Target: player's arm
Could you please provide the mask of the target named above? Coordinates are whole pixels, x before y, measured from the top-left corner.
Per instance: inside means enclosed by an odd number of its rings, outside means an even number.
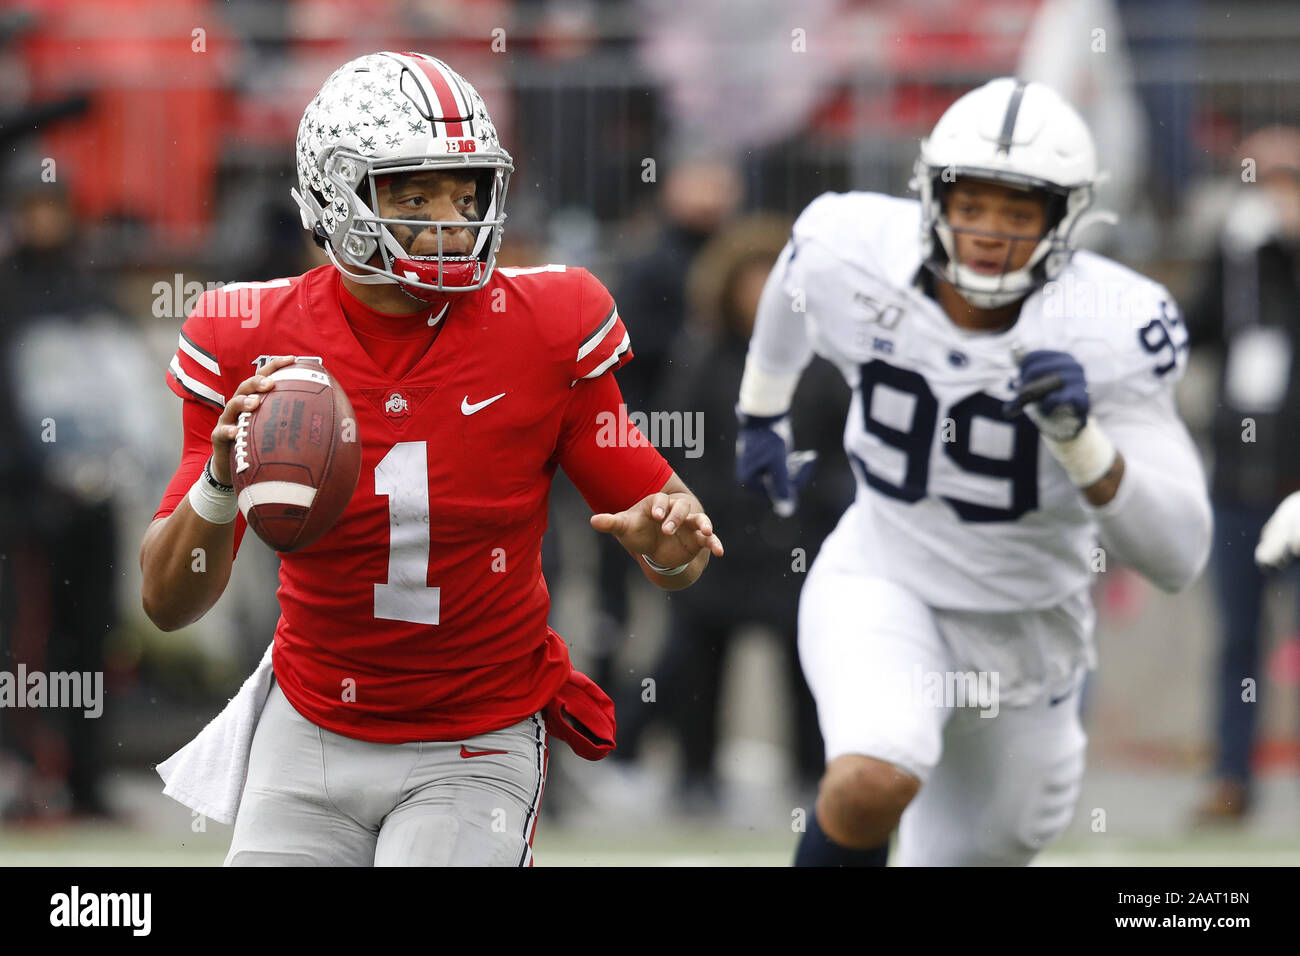
[[[702,574],[711,554],[721,557],[724,553],[721,541],[713,532],[712,524],[701,504],[674,471],[659,492],[642,499],[631,508],[616,514],[604,513],[592,515],[591,524],[596,530],[613,534],[636,561],[649,581],[665,590],[680,590],[693,584]]]
[[[1201,458],[1176,410],[1171,389],[1155,395],[1102,411],[1098,421],[1116,447],[1115,464],[1100,481],[1084,491],[1099,527],[1102,544],[1115,558],[1134,568],[1166,592],[1181,591],[1195,581],[1207,563],[1211,546],[1213,520]]]
[[[194,401],[185,401],[185,440],[181,462],[163,502],[183,493],[172,513],[153,520],[141,544],[142,604],[147,616],[161,631],[173,631],[199,620],[218,601],[228,582],[234,555],[237,508],[233,491],[223,492],[211,482],[230,487],[229,457],[239,413],[256,408],[262,394],[275,386],[268,375],[293,361],[291,357],[279,357],[242,383],[219,414]],[[203,471],[210,457],[212,481]]]
[[[1175,408],[1171,387],[1150,394],[1133,392],[1112,400],[1094,414],[1082,366],[1065,352],[1037,351],[1020,357],[1020,397],[1007,411],[1023,408],[1038,427],[1046,446],[1082,494],[1099,526],[1103,543],[1119,560],[1131,566],[1165,591],[1180,591],[1196,579],[1208,559],[1212,522],[1204,472],[1197,452]]]
[[[773,267],[763,288],[757,309],[741,384],[738,409],[743,414],[761,417],[783,415],[789,410],[800,376],[812,358],[812,348],[807,335],[804,305],[808,291],[799,287],[799,272],[795,269],[796,245],[793,238],[784,248]]]
[[[665,590],[680,590],[696,581],[709,561],[709,552],[722,556],[723,549],[702,506],[663,457],[620,409],[624,401],[614,376],[606,372],[577,382],[567,402],[555,457],[594,512],[591,522],[593,529],[614,535],[632,556],[648,579]]]
[[[804,310],[801,306],[808,290],[799,288],[798,274],[793,265],[797,252],[794,238],[784,248],[767,279],[759,300],[736,408],[739,426],[737,444],[736,480],[752,491],[768,494],[777,513],[786,517],[795,511],[798,489],[809,479],[816,455],[812,452],[795,452],[788,414],[801,374],[811,360],[812,348],[807,335]]]

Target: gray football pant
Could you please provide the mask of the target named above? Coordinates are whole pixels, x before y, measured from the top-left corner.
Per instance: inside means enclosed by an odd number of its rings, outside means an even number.
[[[453,742],[372,743],[338,735],[315,725],[295,711],[275,682],[254,734],[248,774],[225,866],[323,865],[328,866],[478,865],[531,866],[531,844],[546,773],[547,735],[541,713],[504,729]],[[498,749],[507,753],[462,757],[463,749],[471,753]]]

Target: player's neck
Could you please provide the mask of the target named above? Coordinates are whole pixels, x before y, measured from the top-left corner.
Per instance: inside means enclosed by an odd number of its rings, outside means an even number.
[[[1008,305],[993,309],[981,309],[970,305],[952,285],[939,279],[935,284],[935,298],[953,323],[964,330],[979,332],[998,332],[1010,328],[1017,321],[1023,299]]]
[[[423,302],[408,295],[394,284],[389,283],[372,285],[359,283],[341,273],[340,277],[344,287],[353,297],[373,311],[393,316],[420,315],[441,311],[446,302],[445,298],[433,302]]]

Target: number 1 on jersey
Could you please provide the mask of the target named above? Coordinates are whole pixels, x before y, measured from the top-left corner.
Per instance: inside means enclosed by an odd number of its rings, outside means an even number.
[[[439,624],[440,588],[427,586],[427,579],[430,554],[430,521],[426,441],[397,443],[375,467],[375,493],[388,497],[390,539],[387,583],[374,584],[374,618],[434,625]]]

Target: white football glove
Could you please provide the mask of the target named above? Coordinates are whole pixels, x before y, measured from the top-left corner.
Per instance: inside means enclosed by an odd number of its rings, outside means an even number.
[[[1300,492],[1296,492],[1284,499],[1263,527],[1255,553],[1255,561],[1261,566],[1273,568],[1283,567],[1300,554]]]

